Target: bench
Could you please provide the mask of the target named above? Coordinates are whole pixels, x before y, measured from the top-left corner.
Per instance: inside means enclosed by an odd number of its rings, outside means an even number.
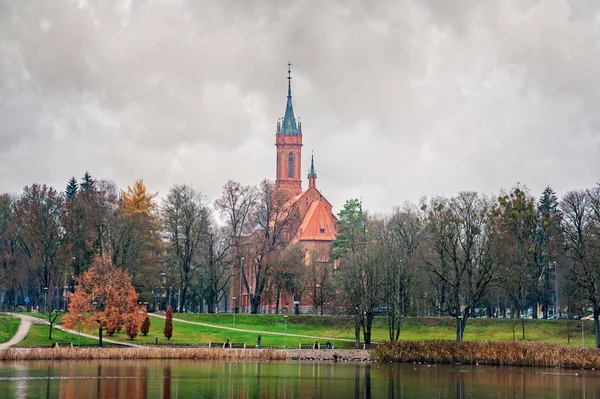
[[[210,342],[208,347],[211,348],[235,348],[246,349],[246,343],[228,343],[226,342],[222,343],[216,342]]]

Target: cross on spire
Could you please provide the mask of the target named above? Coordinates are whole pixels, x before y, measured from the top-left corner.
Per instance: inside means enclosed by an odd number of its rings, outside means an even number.
[[[291,66],[292,66],[291,62],[288,61],[288,78],[287,76],[288,82],[288,98],[291,98]]]

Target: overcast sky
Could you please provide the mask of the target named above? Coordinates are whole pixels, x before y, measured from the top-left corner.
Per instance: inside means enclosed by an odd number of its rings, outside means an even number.
[[[288,59],[292,61],[293,108],[303,123],[303,175],[307,174],[313,149],[318,177],[317,185],[338,211],[346,199],[362,197],[366,208],[379,212],[426,195],[453,195],[464,189],[491,193],[523,182],[537,198],[547,184],[561,194],[570,189],[590,187],[600,180],[600,0],[330,1],[122,1],[0,0],[0,192],[20,192],[23,186],[38,182],[52,185],[62,191],[72,174],[79,178],[88,170],[94,177],[114,180],[122,189],[142,177],[149,189],[163,195],[175,184],[187,183],[215,199],[228,179],[254,184],[265,178],[275,179],[275,126],[285,109]]]

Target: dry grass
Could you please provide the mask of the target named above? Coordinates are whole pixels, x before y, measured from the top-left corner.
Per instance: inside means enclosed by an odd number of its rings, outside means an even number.
[[[565,368],[576,368],[593,369],[600,368],[600,350],[575,348],[546,343],[510,342],[484,341],[470,341],[459,344],[453,341],[441,340],[428,340],[426,341],[402,341],[395,343],[386,343],[374,349],[371,355],[373,359],[385,362],[405,362],[446,363],[480,365],[519,366]]]
[[[264,349],[256,350],[208,348],[90,348],[64,347],[62,348],[51,348],[10,349],[0,350],[0,360],[10,361],[17,360],[80,360],[103,359],[202,359],[251,361],[284,360],[288,358],[287,352],[282,350]]]

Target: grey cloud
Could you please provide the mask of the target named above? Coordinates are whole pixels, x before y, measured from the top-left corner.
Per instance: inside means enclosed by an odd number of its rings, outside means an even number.
[[[590,186],[600,179],[597,72],[600,68],[600,3],[593,1],[432,1],[377,1],[280,2],[196,1],[47,2],[32,1],[0,2],[0,144],[0,191],[15,191],[32,182],[44,182],[62,189],[69,177],[88,170],[98,177],[109,177],[123,188],[142,176],[150,189],[164,194],[174,183],[189,183],[214,198],[228,178],[252,184],[274,175],[274,131],[285,105],[287,60],[293,61],[294,108],[304,127],[304,170],[314,148],[320,187],[338,209],[348,197],[362,197],[367,207],[382,212],[406,200],[417,201],[421,195],[452,194],[459,190],[497,191],[522,181],[537,193],[548,183],[561,193],[571,188]]]

